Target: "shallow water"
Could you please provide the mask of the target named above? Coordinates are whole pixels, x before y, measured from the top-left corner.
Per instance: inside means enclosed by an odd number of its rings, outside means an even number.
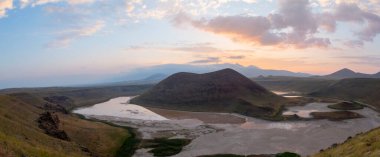
[[[288,98],[292,98],[303,97],[301,96],[300,96],[298,92],[292,91],[289,92],[285,91],[270,91],[280,96],[282,96]]]
[[[177,155],[179,157],[185,157],[196,156],[206,154],[221,154],[225,153],[244,154],[273,154],[287,151],[299,153],[303,156],[307,156],[316,153],[321,149],[325,149],[335,143],[340,143],[344,141],[350,136],[354,136],[358,133],[367,131],[380,126],[380,118],[376,112],[368,108],[353,111],[366,117],[362,118],[340,121],[319,120],[301,121],[290,121],[274,122],[253,118],[247,117],[247,122],[240,125],[230,125],[218,126],[226,130],[219,132],[201,136],[192,141],[190,145],[186,147],[184,151]],[[289,107],[288,112],[293,114],[295,113],[308,118],[311,111],[335,111],[332,109],[327,108],[328,103],[311,103],[304,106]]]
[[[333,103],[310,103],[304,106],[298,106],[287,108],[289,109],[285,111],[284,110],[283,115],[293,115],[295,114],[299,116],[300,117],[306,118],[310,118],[312,117],[310,114],[310,113],[315,112],[327,112],[336,111],[336,110],[328,108],[328,104],[329,105]]]
[[[131,98],[132,97],[117,97],[119,98],[114,98],[109,100],[109,101],[97,104],[94,105],[90,107],[80,108],[73,111],[75,113],[81,114],[87,116],[110,116],[123,118],[127,118],[143,120],[167,120],[166,118],[151,111],[141,106],[128,103]]]
[[[289,121],[275,122],[237,115],[246,118],[246,122],[242,124],[207,124],[199,120],[194,119],[182,120],[169,120],[140,106],[136,105],[128,104],[129,97],[121,97],[89,107],[76,110],[73,112],[85,115],[89,117],[109,121],[121,125],[129,126],[137,128],[142,134],[142,138],[153,138],[159,135],[163,135],[171,137],[183,137],[195,139],[179,154],[175,156],[180,157],[190,157],[202,155],[231,153],[236,154],[273,154],[288,151],[295,152],[305,156],[316,153],[321,149],[325,149],[333,144],[342,142],[350,136],[354,136],[358,133],[367,131],[380,126],[380,118],[378,113],[368,108],[353,111],[366,117],[341,121],[318,120],[300,121]],[[319,111],[336,111],[327,107],[330,103],[311,103],[304,106],[299,106],[289,107],[285,114],[297,114],[302,117],[310,117],[310,112]]]

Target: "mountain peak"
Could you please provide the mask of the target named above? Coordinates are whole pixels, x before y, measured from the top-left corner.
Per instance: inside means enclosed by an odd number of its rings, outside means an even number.
[[[224,68],[226,69],[217,70],[219,71],[210,72],[212,75],[212,73],[216,74],[220,73],[218,74],[227,74],[232,75],[237,74],[242,75],[240,73],[235,70],[231,68]]]
[[[337,71],[334,73],[356,73],[352,70],[347,68],[343,68],[343,69]]]
[[[375,75],[373,75],[361,73],[355,72],[350,69],[346,68],[344,68],[340,70],[328,75],[323,76],[327,78],[337,79],[354,78],[372,78],[377,76]]]

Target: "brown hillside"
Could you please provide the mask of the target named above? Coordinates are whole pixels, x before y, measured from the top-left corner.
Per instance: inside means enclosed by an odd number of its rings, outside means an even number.
[[[276,112],[283,98],[274,94],[237,72],[231,69],[226,69],[204,74],[184,73],[184,72],[174,74],[159,83],[150,90],[139,96],[131,100],[132,103],[148,106],[172,109],[196,111],[201,111],[234,112],[252,116],[270,116]]]

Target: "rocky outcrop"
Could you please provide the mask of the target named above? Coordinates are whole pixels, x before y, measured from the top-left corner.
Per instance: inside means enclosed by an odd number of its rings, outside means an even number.
[[[65,109],[65,108],[60,105],[54,104],[48,102],[46,103],[42,106],[42,109],[47,110],[45,111],[59,112],[66,114],[70,113]]]
[[[74,105],[74,101],[68,97],[64,96],[50,96],[48,97],[44,97],[44,100],[48,102],[44,105],[44,109],[51,111],[55,111],[60,112],[67,114],[68,113],[67,108],[69,108]]]
[[[45,131],[45,133],[53,137],[64,140],[69,141],[70,141],[70,139],[64,130],[60,130],[59,125],[60,125],[60,121],[58,116],[55,114],[50,112],[46,112],[41,114],[37,121],[38,121],[39,127]]]

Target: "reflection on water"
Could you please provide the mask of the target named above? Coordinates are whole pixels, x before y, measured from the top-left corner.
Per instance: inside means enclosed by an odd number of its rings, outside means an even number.
[[[336,111],[327,107],[327,106],[331,104],[329,103],[310,103],[304,106],[301,106],[289,107],[288,110],[283,112],[283,115],[296,115],[300,116],[298,117],[309,118],[313,117],[310,115],[310,113],[315,112],[327,112]]]
[[[302,122],[265,122],[261,123],[259,122],[255,122],[254,120],[252,121],[248,121],[240,125],[240,128],[245,129],[280,129],[292,131],[292,130],[296,130],[302,128],[308,127],[308,125],[306,123]]]
[[[300,93],[293,91],[288,92],[282,91],[271,91],[274,93],[281,96],[288,98],[292,98],[303,97],[299,95]]]
[[[85,115],[110,116],[124,118],[138,119],[143,120],[167,120],[166,118],[155,113],[145,108],[138,105],[130,104],[128,103],[131,98],[132,97],[118,97],[102,103],[96,104],[90,107],[88,107],[77,109],[72,112],[80,114],[87,116]]]
[[[284,95],[289,93],[290,92],[278,91],[271,91],[274,93],[278,95]]]

